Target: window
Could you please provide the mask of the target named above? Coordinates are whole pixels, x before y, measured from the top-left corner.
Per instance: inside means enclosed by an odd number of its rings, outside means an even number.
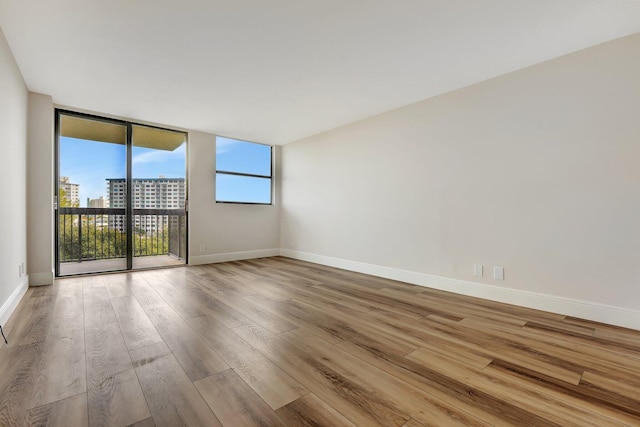
[[[220,137],[216,137],[216,202],[259,204],[272,204],[272,146]]]

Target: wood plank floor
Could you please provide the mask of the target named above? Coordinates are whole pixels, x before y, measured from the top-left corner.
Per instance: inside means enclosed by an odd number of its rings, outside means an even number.
[[[60,279],[53,286],[30,288],[5,328],[9,343],[0,348],[0,426],[26,425],[75,426],[406,426],[640,426],[640,332],[574,318],[482,300],[279,257],[170,269]]]

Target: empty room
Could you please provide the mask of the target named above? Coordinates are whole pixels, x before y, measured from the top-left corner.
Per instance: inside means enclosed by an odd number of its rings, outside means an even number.
[[[528,0],[318,1],[268,0],[154,1],[0,0],[0,176],[2,192],[0,255],[0,426],[366,426],[640,426],[640,0]]]

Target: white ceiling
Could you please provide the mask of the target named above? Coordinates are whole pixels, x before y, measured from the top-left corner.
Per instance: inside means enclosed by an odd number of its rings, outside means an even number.
[[[166,0],[0,0],[0,24],[30,90],[52,95],[55,104],[266,143],[283,144],[612,39],[640,32],[640,0]]]

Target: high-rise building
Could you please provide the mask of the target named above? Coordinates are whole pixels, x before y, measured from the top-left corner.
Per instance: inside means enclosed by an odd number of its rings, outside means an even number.
[[[61,176],[59,183],[59,188],[64,191],[66,199],[70,206],[79,206],[79,184],[69,182],[69,177]],[[62,203],[61,199],[58,203]]]
[[[132,180],[132,200],[134,209],[179,209],[185,207],[186,190],[184,178],[141,178]],[[126,208],[126,178],[115,178],[107,180],[108,204],[109,208]],[[147,232],[155,232],[167,225],[167,215],[135,215],[133,228]],[[122,231],[125,226],[124,217],[114,217],[113,225]]]
[[[106,208],[107,204],[106,199],[102,196],[101,196],[97,199],[93,199],[87,198],[87,207],[92,208]]]

